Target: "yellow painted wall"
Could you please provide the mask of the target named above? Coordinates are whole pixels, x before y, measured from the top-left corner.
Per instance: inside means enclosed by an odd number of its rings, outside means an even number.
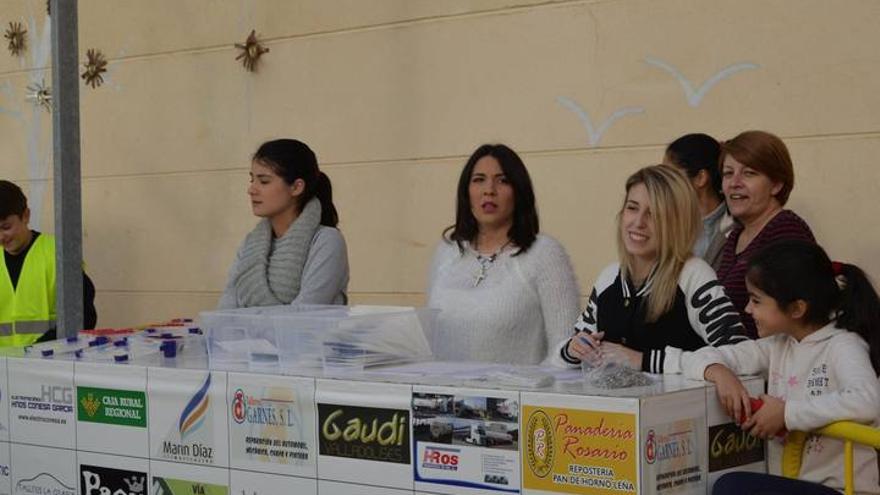
[[[254,223],[245,194],[249,156],[264,139],[293,136],[310,143],[333,183],[352,268],[350,289],[353,302],[421,304],[429,258],[442,228],[453,220],[454,184],[467,155],[482,142],[506,142],[521,153],[535,181],[543,230],[561,240],[572,257],[584,293],[600,269],[614,257],[613,222],[625,177],[638,167],[658,161],[665,143],[684,133],[702,131],[726,139],[747,128],[763,128],[783,136],[793,155],[798,179],[789,206],[805,217],[833,257],[860,264],[880,280],[876,199],[880,196],[880,96],[880,2],[849,0],[663,0],[550,1],[546,0],[153,0],[80,0],[80,52],[99,47],[111,60],[103,87],[81,87],[84,254],[98,291],[99,324],[122,325],[193,314],[215,305],[236,247]],[[50,79],[45,1],[0,0],[0,27],[17,20],[28,24],[29,52],[17,59],[0,50],[0,176],[26,184],[39,213],[38,227],[51,232],[51,116],[25,101],[28,84]],[[242,70],[233,47],[255,28],[270,49],[256,75]]]

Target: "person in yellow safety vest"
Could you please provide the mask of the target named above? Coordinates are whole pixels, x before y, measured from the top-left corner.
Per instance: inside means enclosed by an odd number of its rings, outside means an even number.
[[[26,198],[20,188],[11,182],[0,179],[0,242],[3,246],[3,261],[0,265],[0,347],[23,346],[55,338],[56,296],[55,241],[53,236],[31,230],[29,226],[30,214]],[[83,272],[84,302],[84,329],[95,328],[97,316],[94,304],[95,289],[91,280]]]

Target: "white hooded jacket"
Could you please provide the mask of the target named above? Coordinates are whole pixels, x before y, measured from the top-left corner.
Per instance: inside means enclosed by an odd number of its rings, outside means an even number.
[[[833,422],[845,420],[877,426],[880,419],[880,382],[870,362],[867,343],[859,336],[830,323],[801,340],[782,334],[722,347],[706,347],[682,356],[682,369],[689,379],[703,380],[705,368],[714,363],[723,364],[738,374],[763,374],[768,381],[768,395],[783,399],[786,430],[809,432]],[[842,490],[844,485],[844,448],[843,441],[811,434],[806,440],[799,478]],[[876,452],[868,447],[856,446],[854,453],[855,490],[859,493],[880,493]],[[784,440],[775,439],[768,442],[768,467],[771,474],[780,475]]]

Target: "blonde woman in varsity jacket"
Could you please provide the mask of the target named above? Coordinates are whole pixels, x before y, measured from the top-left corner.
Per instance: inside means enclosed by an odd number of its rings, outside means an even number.
[[[653,373],[681,373],[681,352],[695,350],[707,345],[719,346],[744,340],[743,329],[739,315],[708,264],[691,252],[701,222],[695,193],[682,172],[670,166],[658,165],[640,169],[627,180],[625,200],[618,217],[618,261],[602,271],[593,288],[586,308],[574,325],[575,334],[559,343],[554,356],[555,365],[578,367],[582,360],[611,362]]]

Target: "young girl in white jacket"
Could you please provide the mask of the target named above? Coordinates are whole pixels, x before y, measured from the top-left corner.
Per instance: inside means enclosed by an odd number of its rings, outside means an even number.
[[[880,418],[880,299],[864,273],[855,265],[832,263],[820,246],[802,241],[784,241],[768,247],[750,259],[746,282],[750,298],[746,310],[756,321],[759,338],[724,347],[706,347],[682,357],[683,372],[690,377],[715,382],[721,403],[727,412],[751,434],[768,440],[768,465],[770,474],[733,472],[719,479],[712,490],[714,495],[747,495],[753,493],[837,494],[844,487],[843,441],[811,434],[805,444],[799,479],[786,479],[779,476],[786,431],[812,431],[833,422],[847,420],[877,426]],[[855,450],[855,488],[858,493],[880,493],[876,454],[873,449],[857,446]],[[749,395],[736,374],[760,374],[768,379],[768,393],[760,397],[764,405],[756,411],[751,411]]]

